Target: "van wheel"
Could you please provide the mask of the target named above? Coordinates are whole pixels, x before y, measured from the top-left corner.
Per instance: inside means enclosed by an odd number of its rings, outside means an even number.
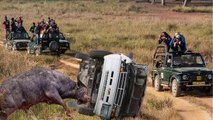
[[[93,113],[93,109],[89,108],[86,107],[85,109],[85,107],[81,107],[81,109],[80,107],[78,112],[81,114],[92,116],[96,114]]]
[[[76,53],[75,56],[75,58],[78,58],[84,60],[88,60],[90,57],[86,54],[80,53]]]
[[[159,76],[160,75],[156,75],[154,81],[154,87],[156,91],[161,91],[163,87],[162,88],[161,82]]]
[[[179,97],[181,92],[181,88],[180,88],[178,83],[176,79],[175,78],[172,82],[171,90],[172,88],[171,92],[172,90],[172,95],[175,97]]]
[[[112,54],[112,52],[106,51],[91,51],[89,54],[91,58],[96,59],[102,59],[105,58],[103,57],[107,55]]]

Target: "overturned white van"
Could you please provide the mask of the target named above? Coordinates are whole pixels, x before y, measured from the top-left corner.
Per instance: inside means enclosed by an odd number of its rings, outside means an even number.
[[[129,116],[136,117],[140,111],[141,106],[145,93],[146,86],[148,73],[148,66],[141,64],[136,64],[132,61],[131,57],[123,54],[113,54],[109,52],[105,51],[92,51],[88,57],[84,54],[77,54],[76,57],[83,59],[81,63],[80,72],[79,70],[78,79],[79,83],[83,84],[88,88],[89,94],[91,98],[90,102],[86,106],[79,109],[79,113],[88,115],[92,115],[96,114],[104,119],[108,119],[116,117],[116,118],[131,117]]]

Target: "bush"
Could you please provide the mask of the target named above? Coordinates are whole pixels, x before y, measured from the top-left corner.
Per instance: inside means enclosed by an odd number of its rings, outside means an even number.
[[[153,108],[157,110],[161,110],[165,108],[171,108],[173,105],[173,100],[171,98],[167,98],[161,99],[152,98],[148,100],[148,105]]]

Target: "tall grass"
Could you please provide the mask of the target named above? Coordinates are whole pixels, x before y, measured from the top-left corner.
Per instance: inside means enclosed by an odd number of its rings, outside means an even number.
[[[212,6],[210,7],[182,7],[178,6],[174,8],[173,7],[173,11],[179,12],[192,13],[196,12],[205,13],[212,13],[213,11],[213,7]]]

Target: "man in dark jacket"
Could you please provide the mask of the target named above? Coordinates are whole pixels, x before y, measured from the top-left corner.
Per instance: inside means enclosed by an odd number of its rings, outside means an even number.
[[[178,52],[180,48],[181,53],[182,52],[185,52],[187,50],[186,45],[186,43],[184,37],[179,34],[176,34],[174,38],[173,39],[172,41],[171,39],[170,46],[174,52]]]
[[[8,34],[9,36],[10,28],[10,23],[8,19],[7,20],[7,16],[5,16],[4,19],[3,24],[2,22],[5,32],[5,39],[7,39]]]
[[[167,45],[167,51],[171,50],[170,49],[170,45],[169,44],[172,39],[168,33],[164,32],[162,32],[158,41],[160,43],[158,44],[165,43],[163,44]]]
[[[14,18],[11,18],[11,31],[14,32],[17,30],[16,21]]]

